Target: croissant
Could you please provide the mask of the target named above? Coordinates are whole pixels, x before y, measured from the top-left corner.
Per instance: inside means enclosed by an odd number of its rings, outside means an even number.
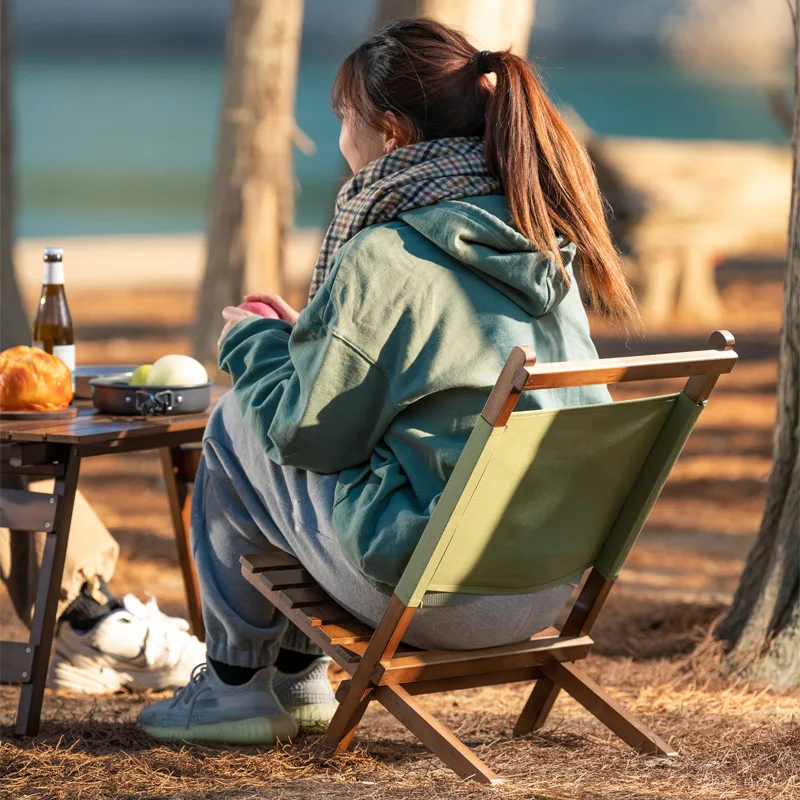
[[[40,350],[26,346],[16,346],[0,353],[0,409],[7,411],[53,411],[66,409],[73,397],[71,370],[57,357]]]

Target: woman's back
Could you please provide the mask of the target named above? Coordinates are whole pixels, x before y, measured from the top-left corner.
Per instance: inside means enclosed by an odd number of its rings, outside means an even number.
[[[235,388],[245,415],[274,461],[316,472],[339,473],[333,522],[345,551],[366,575],[387,585],[396,583],[432,511],[510,350],[517,345],[531,345],[542,362],[596,358],[575,280],[568,285],[554,260],[545,258],[511,226],[505,199],[498,195],[438,203],[404,213],[396,221],[368,227],[341,249],[324,285],[299,318],[288,345],[298,385],[268,410],[269,426],[262,426],[264,406],[243,399],[263,394],[267,375],[254,376],[249,392],[246,362],[258,363],[266,332],[254,337],[253,325],[274,328],[275,322],[253,322],[234,331],[224,345],[223,364],[239,377]],[[608,401],[605,387],[587,387],[525,394],[527,407],[555,407]],[[561,256],[570,277],[575,256],[574,245],[562,241]]]

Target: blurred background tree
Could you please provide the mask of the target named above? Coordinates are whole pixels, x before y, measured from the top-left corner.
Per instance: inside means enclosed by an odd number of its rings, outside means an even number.
[[[793,17],[795,40],[795,93],[793,131],[793,170],[788,259],[785,278],[784,310],[780,341],[777,416],[774,433],[772,463],[761,529],[749,557],[733,602],[718,630],[719,636],[733,645],[728,660],[730,666],[781,685],[800,686],[800,10],[796,0],[789,3]]]
[[[0,316],[0,350],[22,343],[29,343],[29,328],[13,266],[14,212],[12,148],[13,136],[11,114],[11,34],[10,3],[0,1],[0,293],[3,299],[2,312]]]
[[[295,126],[294,109],[303,12],[303,0],[231,0],[227,33],[224,93],[211,203],[207,229],[207,254],[194,337],[195,356],[209,366],[216,366],[218,326],[210,323],[224,306],[238,304],[245,292],[257,290],[282,291],[288,242],[294,223],[294,180],[292,162],[292,145]]]
[[[483,0],[381,0],[378,18],[379,25],[394,19],[418,16],[430,17],[460,30],[477,46],[483,49],[497,50],[511,47],[514,53],[527,57],[529,39],[535,16],[535,0],[494,0],[490,3]]]

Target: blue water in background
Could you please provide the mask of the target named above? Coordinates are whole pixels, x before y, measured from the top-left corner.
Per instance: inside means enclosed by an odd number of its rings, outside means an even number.
[[[222,55],[141,56],[126,54],[102,56],[20,57],[15,65],[14,90],[16,180],[18,193],[17,236],[40,236],[201,231],[205,226],[222,89]],[[573,106],[588,124],[601,134],[691,139],[757,140],[783,144],[789,140],[772,118],[761,82],[687,75],[665,59],[586,60],[553,56],[538,63],[556,101]],[[297,102],[297,122],[318,146],[315,156],[294,155],[299,190],[295,220],[302,226],[326,226],[344,165],[338,152],[338,122],[328,106],[328,91],[340,58],[303,55],[300,68]]]

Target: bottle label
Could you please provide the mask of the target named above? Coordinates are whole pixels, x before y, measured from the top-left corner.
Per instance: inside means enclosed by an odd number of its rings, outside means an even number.
[[[75,389],[75,379],[76,357],[75,344],[71,345],[54,345],[52,354],[60,359],[69,369],[71,373],[73,392]],[[32,346],[38,349],[45,349],[43,343],[33,341]]]
[[[45,262],[43,266],[43,284],[48,285],[64,285],[64,268],[62,262]]]
[[[72,373],[74,373],[76,365],[76,361],[75,344],[71,345],[53,346],[53,355],[62,360]]]

